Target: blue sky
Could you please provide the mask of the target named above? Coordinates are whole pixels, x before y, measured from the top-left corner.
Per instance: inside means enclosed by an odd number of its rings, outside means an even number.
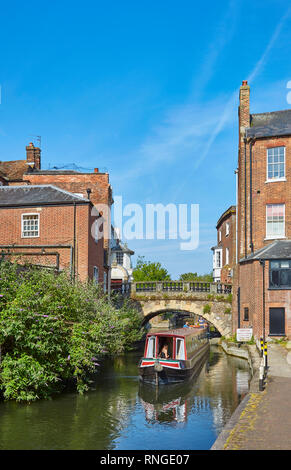
[[[291,108],[287,101],[287,82],[291,79],[290,44],[291,11],[289,2],[284,0],[205,2],[162,0],[101,2],[102,1],[16,2],[2,6],[0,36],[1,51],[0,160],[24,159],[25,145],[40,134],[42,139],[42,167],[62,166],[74,163],[82,167],[109,171],[114,195],[122,195],[124,203],[200,204],[200,247],[193,251],[179,251],[179,240],[130,240],[129,246],[147,259],[161,262],[175,278],[187,271],[210,272],[212,264],[210,247],[216,242],[215,224],[221,213],[235,201],[235,170],[237,163],[237,118],[238,90],[242,80],[248,79],[251,87],[251,113]]]

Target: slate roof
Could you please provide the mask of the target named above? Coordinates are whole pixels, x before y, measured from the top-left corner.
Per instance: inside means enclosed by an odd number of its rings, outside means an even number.
[[[217,223],[216,228],[217,229],[218,229],[220,225],[221,225],[223,221],[233,214],[237,213],[236,212],[236,206],[234,205],[232,205],[225,211],[224,212],[220,217]]]
[[[256,114],[251,114],[251,127],[246,129],[246,137],[269,137],[276,136],[291,135],[291,109],[279,111]]]
[[[255,252],[251,255],[246,258],[241,259],[240,262],[263,259],[267,260],[274,259],[291,259],[291,240],[276,240],[260,249]]]
[[[70,204],[74,202],[79,203],[89,203],[90,201],[86,198],[78,196],[52,185],[33,185],[31,186],[24,185],[20,186],[0,186],[0,207],[41,205],[56,204]]]
[[[120,241],[118,245],[111,248],[111,251],[114,252],[121,252],[128,253],[132,255],[134,254],[134,251],[133,251],[128,248],[126,244],[122,244]]]

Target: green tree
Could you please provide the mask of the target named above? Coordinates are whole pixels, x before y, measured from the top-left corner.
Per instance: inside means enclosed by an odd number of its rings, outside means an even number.
[[[133,278],[135,282],[144,281],[154,281],[171,280],[170,276],[167,270],[162,267],[161,263],[155,262],[145,261],[145,256],[139,256],[137,260],[137,264],[133,271]]]
[[[111,302],[93,282],[73,284],[65,273],[57,275],[46,270],[21,268],[15,264],[0,263],[0,343],[2,360],[0,370],[0,388],[6,400],[31,401],[41,398],[48,398],[53,394],[62,390],[66,383],[73,383],[81,394],[88,389],[90,382],[89,377],[98,370],[99,360],[106,355],[115,355],[123,352],[134,342],[140,339],[142,333],[140,316],[128,300],[120,305],[113,297]]]
[[[197,278],[197,272],[194,273],[191,272],[187,273],[181,274],[179,280],[184,281],[195,281]]]
[[[179,280],[183,281],[187,281],[206,282],[213,282],[213,277],[212,272],[208,274],[198,275],[196,271],[195,273],[190,272],[188,273],[181,274]]]

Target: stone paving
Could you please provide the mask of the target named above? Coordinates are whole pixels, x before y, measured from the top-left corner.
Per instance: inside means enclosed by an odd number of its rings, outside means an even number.
[[[272,344],[268,346],[268,376],[266,386],[263,392],[258,392],[258,383],[253,382],[258,379],[258,375],[254,378],[251,389],[214,445],[211,450],[291,450],[291,405],[290,401],[291,391],[291,352],[289,352],[279,344]]]

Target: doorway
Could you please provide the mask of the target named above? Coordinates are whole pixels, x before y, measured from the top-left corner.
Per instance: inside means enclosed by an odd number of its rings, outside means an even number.
[[[269,311],[269,333],[270,335],[279,336],[285,336],[285,309],[283,308],[270,308]]]

